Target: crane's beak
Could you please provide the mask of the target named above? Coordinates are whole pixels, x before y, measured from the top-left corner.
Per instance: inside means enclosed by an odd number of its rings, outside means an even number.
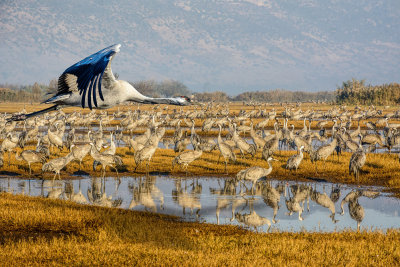
[[[179,96],[178,99],[180,100],[178,100],[181,104],[182,105],[186,105],[184,106],[188,105],[191,105],[192,103],[192,101],[189,97],[185,96]]]

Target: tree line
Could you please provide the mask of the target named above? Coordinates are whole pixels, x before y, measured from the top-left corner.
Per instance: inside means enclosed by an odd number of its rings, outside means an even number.
[[[263,102],[275,103],[312,102],[320,102],[342,104],[367,105],[392,105],[400,103],[400,84],[396,83],[386,84],[373,86],[371,85],[366,85],[365,80],[360,80],[352,79],[341,83],[343,84],[334,91],[311,92],[297,91],[290,91],[278,89],[267,91],[244,92],[234,96],[230,96],[226,93],[221,91],[197,93],[192,93],[187,86],[180,82],[175,80],[165,80],[160,82],[153,80],[143,80],[130,83],[142,94],[153,97],[168,97],[182,95],[192,96],[195,101],[206,102],[226,102],[230,101]],[[57,89],[57,79],[52,79],[48,85],[36,83],[30,85],[0,84],[0,102],[41,102],[47,98],[49,94],[55,93]]]
[[[44,92],[47,90],[48,86],[43,84],[35,83],[32,85],[26,85],[4,84],[0,84],[0,102],[29,102],[36,103],[42,101]]]
[[[400,103],[400,84],[394,83],[379,85],[374,86],[365,84],[365,80],[361,80],[352,79],[342,83],[342,86],[338,87],[336,91],[336,98],[335,100],[337,104],[367,105],[394,105]]]

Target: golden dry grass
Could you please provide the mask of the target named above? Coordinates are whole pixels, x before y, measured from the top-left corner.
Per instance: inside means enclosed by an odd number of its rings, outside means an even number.
[[[174,217],[156,214],[125,210],[81,205],[66,201],[45,199],[37,197],[18,196],[2,193],[0,197],[0,262],[2,266],[29,265],[29,266],[50,265],[169,265],[219,266],[223,265],[268,266],[306,265],[313,266],[335,266],[339,265],[354,266],[374,265],[379,266],[396,266],[400,260],[400,233],[397,229],[386,232],[358,232],[347,231],[336,233],[255,233],[233,226],[220,226],[209,224],[183,222]]]
[[[176,217],[118,209],[113,209],[80,205],[66,201],[12,195],[3,193],[0,196],[0,262],[2,266],[15,265],[183,265],[211,266],[220,265],[302,265],[318,266],[323,265],[337,265],[360,266],[368,265],[387,266],[400,265],[400,233],[397,229],[386,232],[360,232],[347,231],[336,233],[254,233],[237,227],[183,222]],[[318,175],[307,155],[297,172],[290,173],[284,169],[285,161],[295,152],[281,151],[275,156],[280,162],[274,162],[271,178],[299,180],[320,179],[332,182],[355,183],[354,178],[348,174],[348,164],[351,153],[343,153],[339,160],[331,156],[326,163],[318,162]],[[360,184],[388,186],[394,192],[400,192],[400,179],[397,175],[400,165],[396,155],[369,153],[360,178]],[[217,163],[219,152],[204,153],[202,157],[191,164],[188,169],[188,178],[197,175],[217,175],[223,177],[233,177],[239,170],[252,166],[268,166],[259,153],[254,157],[238,158],[237,164],[228,164],[228,175],[224,175],[224,166],[222,159]],[[178,167],[171,171],[171,161],[178,154],[169,149],[157,149],[150,165],[149,171],[185,176],[185,172]],[[133,151],[118,147],[117,154],[122,156],[125,166],[121,175],[143,175],[146,171],[144,163],[134,174]],[[28,176],[28,169],[25,163],[16,161],[12,155],[12,165],[3,167],[3,175],[13,171],[24,177]],[[24,105],[0,104],[0,112],[16,112],[22,109]],[[100,171],[92,172],[92,160],[88,155],[83,169],[91,175],[100,175]],[[71,163],[62,173],[62,177],[68,177],[78,169],[78,163]],[[33,164],[33,171],[37,178],[41,178],[41,164]],[[249,108],[240,104],[230,105],[231,112],[237,114],[241,108]],[[31,112],[48,106],[26,105],[26,111]],[[54,174],[46,173],[43,178],[51,179]],[[136,106],[122,106],[121,110],[131,109]],[[298,121],[295,128],[301,128],[303,121]],[[302,110],[310,109],[312,105],[303,105]],[[318,107],[328,111],[331,106]],[[69,108],[65,112],[83,109]],[[277,111],[283,111],[282,107],[276,106]],[[196,125],[200,125],[202,121],[196,119]],[[108,172],[107,175],[115,176],[115,173]],[[67,154],[65,149],[59,156]],[[3,159],[7,162],[7,153]],[[392,112],[394,108],[384,111]],[[143,108],[150,109],[151,105]]]

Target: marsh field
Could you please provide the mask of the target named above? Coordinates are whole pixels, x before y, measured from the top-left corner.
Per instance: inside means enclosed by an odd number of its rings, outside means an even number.
[[[311,103],[297,104],[208,103],[183,107],[139,105],[129,105],[102,111],[83,110],[79,108],[67,108],[19,123],[6,123],[7,114],[23,111],[27,113],[48,107],[40,104],[2,103],[0,109],[2,115],[0,119],[3,165],[0,169],[0,263],[16,265],[104,265],[131,264],[148,265],[300,265],[376,265],[395,266],[400,260],[400,237],[397,208],[400,186],[399,139],[397,129],[400,124],[400,115],[396,107],[350,106],[338,106]],[[104,174],[101,167],[95,164],[90,152],[83,159],[81,167],[76,159],[69,161],[60,171],[60,180],[51,169],[42,170],[43,165],[54,159],[68,156],[71,152],[70,145],[80,146],[91,142],[102,153],[115,147],[114,155],[123,161],[114,165],[118,171],[108,165]],[[235,180],[238,172],[253,167],[269,168],[263,147],[256,144],[256,138],[263,139],[265,143],[277,136],[278,149],[268,151],[274,160],[270,162],[272,170],[266,177],[259,179],[252,190],[252,180]],[[375,199],[381,200],[383,207],[393,203],[391,225],[383,227],[369,227],[369,206]],[[345,142],[357,143],[361,140],[366,158],[357,178],[349,170],[349,163],[354,152]],[[286,170],[287,159],[298,153],[300,139],[307,140],[313,151],[306,152],[297,170]],[[298,188],[305,188],[306,198],[311,198],[311,212],[307,212],[303,202],[302,215],[288,205],[300,192]],[[23,159],[23,150],[34,150],[47,155],[44,161],[31,163],[31,175],[27,161]],[[334,138],[338,143],[326,159],[310,160],[321,146],[332,144]],[[138,154],[153,135],[156,141],[151,159],[139,159]],[[316,217],[315,210],[322,214],[314,224],[329,223],[328,231],[310,230],[302,225]],[[221,140],[231,145],[237,161],[227,160],[222,156],[219,144]],[[186,167],[177,155],[202,150]],[[205,205],[214,197],[212,219],[216,211],[218,221],[208,218]],[[329,209],[317,201],[325,195],[331,198],[333,205]],[[275,190],[279,196],[272,205],[267,197],[268,190]],[[132,199],[127,201],[117,192],[124,192],[124,187]],[[59,135],[62,145],[52,144],[53,135]],[[286,223],[296,229],[292,231],[278,227]],[[333,188],[340,188],[342,193],[334,199]],[[375,143],[367,142],[367,135],[375,135]],[[87,201],[76,201],[79,192]],[[162,185],[170,185],[169,192],[163,191]],[[15,147],[6,148],[5,142],[14,143]],[[346,213],[343,217],[338,214],[343,206]],[[325,193],[326,188],[332,188],[331,195]],[[257,201],[265,202],[263,211]],[[239,148],[240,142],[246,142],[245,148]],[[208,196],[201,196],[208,186]],[[358,192],[357,197],[350,198],[352,192]],[[179,211],[167,213],[177,206]],[[103,193],[94,194],[95,188]],[[226,209],[232,206],[232,214]]]

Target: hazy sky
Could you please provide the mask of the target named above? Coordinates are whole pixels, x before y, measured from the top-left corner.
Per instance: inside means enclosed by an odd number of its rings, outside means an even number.
[[[181,81],[194,91],[207,91],[222,90],[234,95],[244,91],[277,89],[316,91],[321,90],[333,90],[344,81],[352,78],[363,79],[372,84],[399,82],[400,72],[400,0],[378,1],[305,1],[222,0],[208,1],[147,1],[109,1],[53,0],[31,1],[25,0],[0,2],[0,83],[13,83],[24,84],[36,82],[48,83],[50,79],[56,78],[68,67],[86,56],[114,43],[122,43],[121,51],[113,62],[112,69],[120,74],[120,79],[135,81],[146,79],[164,80],[172,79]]]

